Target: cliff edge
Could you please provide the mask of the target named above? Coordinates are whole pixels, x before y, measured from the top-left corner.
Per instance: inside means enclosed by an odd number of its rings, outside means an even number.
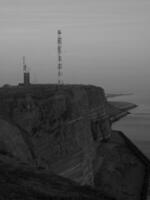
[[[139,184],[133,186],[132,191],[128,192],[128,186],[125,190],[129,194],[127,198],[119,186],[122,182],[122,178],[118,179],[117,173],[121,170],[126,173],[126,177],[131,176],[128,172],[128,158],[125,161],[119,160],[119,162],[122,167],[118,167],[118,157],[123,155],[125,151],[118,151],[121,147],[123,143],[125,148],[129,148],[127,144],[121,142],[125,139],[120,140],[117,136],[115,142],[120,144],[120,146],[112,145],[112,139],[114,134],[111,129],[112,118],[124,111],[107,102],[103,88],[93,86],[73,85],[66,85],[62,86],[52,85],[32,85],[29,87],[24,87],[0,88],[0,156],[5,156],[14,159],[21,164],[36,168],[38,170],[43,170],[57,174],[73,181],[80,185],[88,185],[97,189],[103,193],[103,192],[116,199],[123,198],[132,199],[140,199],[139,190],[143,191],[144,175],[147,171],[148,161],[138,160],[138,165],[133,167],[143,166],[139,169],[142,177],[138,179]],[[104,173],[108,167],[109,172],[113,173],[114,182],[113,182],[111,177]],[[129,149],[127,156],[133,158],[133,150]],[[115,154],[115,159],[112,160],[111,154]],[[119,198],[116,196],[118,190],[120,194]],[[116,187],[112,187],[114,183]],[[138,191],[134,188],[137,187]],[[97,173],[99,178],[97,179]],[[135,175],[133,178],[137,178]]]

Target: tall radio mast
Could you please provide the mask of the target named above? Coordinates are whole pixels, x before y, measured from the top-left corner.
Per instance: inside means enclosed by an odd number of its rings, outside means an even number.
[[[63,76],[62,61],[62,38],[61,34],[62,34],[61,30],[59,30],[57,31],[58,39],[58,82],[59,86],[61,84],[63,84]]]

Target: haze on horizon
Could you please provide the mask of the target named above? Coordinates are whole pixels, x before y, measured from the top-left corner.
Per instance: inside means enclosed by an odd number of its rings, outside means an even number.
[[[57,83],[57,30],[61,28],[63,39],[63,61],[64,83],[77,83],[92,84],[104,87],[107,91],[130,91],[147,90],[150,84],[150,2],[149,0],[74,0],[0,0],[0,66],[0,86],[6,83],[15,84],[22,81],[22,56],[25,55],[27,63],[31,68],[31,81],[34,83]]]

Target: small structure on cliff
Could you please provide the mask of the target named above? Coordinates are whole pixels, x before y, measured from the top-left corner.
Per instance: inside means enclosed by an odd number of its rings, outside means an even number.
[[[25,61],[25,56],[23,56],[23,72],[24,82],[24,86],[29,86],[30,84],[30,74],[29,69],[26,64]]]

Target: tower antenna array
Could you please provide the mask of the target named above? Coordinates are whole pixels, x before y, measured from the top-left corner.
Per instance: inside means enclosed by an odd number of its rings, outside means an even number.
[[[62,61],[62,38],[61,34],[62,34],[61,30],[59,30],[57,31],[58,39],[58,82],[59,86],[61,84],[63,84],[63,76]]]

